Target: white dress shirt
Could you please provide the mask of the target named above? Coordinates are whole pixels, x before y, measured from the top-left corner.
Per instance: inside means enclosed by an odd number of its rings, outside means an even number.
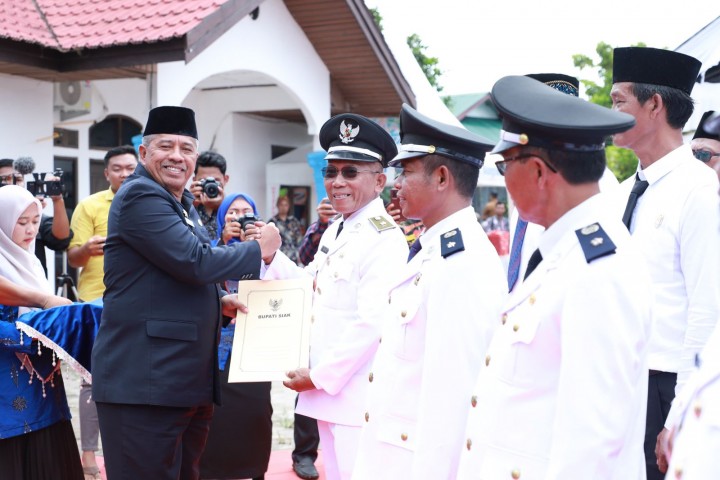
[[[650,369],[678,373],[676,389],[678,394],[694,368],[696,355],[700,352],[710,336],[720,314],[720,203],[718,199],[718,181],[715,173],[693,157],[689,146],[681,146],[645,169],[637,168],[640,178],[649,182],[649,186],[638,201],[631,220],[631,233],[646,261],[651,275],[655,297],[653,316],[655,327],[650,343],[648,364]],[[618,202],[623,210],[635,180],[634,175],[623,182],[619,190],[623,202]]]

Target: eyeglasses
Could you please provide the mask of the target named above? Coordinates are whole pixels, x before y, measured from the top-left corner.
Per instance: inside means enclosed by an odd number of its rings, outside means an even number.
[[[370,170],[360,170],[356,167],[352,166],[347,166],[340,169],[336,167],[332,166],[328,166],[321,169],[324,178],[329,179],[336,178],[340,173],[343,178],[350,180],[356,178],[358,174],[363,173],[372,173],[376,174],[383,173],[378,171]]]
[[[703,162],[707,163],[711,158],[720,156],[720,153],[715,153],[708,150],[700,149],[698,150],[693,150],[693,154],[695,158]]]
[[[533,153],[524,153],[513,157],[496,162],[495,165],[499,173],[504,177],[507,167],[507,163],[513,161],[517,160],[521,160],[527,158],[535,157],[541,159],[545,164],[553,173],[557,173],[556,168],[551,165],[548,161],[541,156],[537,154]]]

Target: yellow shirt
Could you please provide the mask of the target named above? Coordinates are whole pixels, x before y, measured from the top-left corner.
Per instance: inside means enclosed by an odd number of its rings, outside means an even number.
[[[81,201],[77,206],[72,216],[71,225],[74,236],[68,248],[83,246],[93,235],[107,236],[107,232],[109,209],[115,193],[110,189],[93,194]],[[104,274],[104,256],[92,256],[85,267],[81,270],[78,281],[78,292],[81,299],[85,301],[90,301],[102,296],[105,288],[103,280]]]

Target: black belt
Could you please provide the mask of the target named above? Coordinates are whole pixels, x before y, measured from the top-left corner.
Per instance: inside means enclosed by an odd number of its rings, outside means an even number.
[[[666,372],[661,371],[657,370],[654,370],[650,369],[649,372],[649,376],[657,375],[663,373],[668,373]]]

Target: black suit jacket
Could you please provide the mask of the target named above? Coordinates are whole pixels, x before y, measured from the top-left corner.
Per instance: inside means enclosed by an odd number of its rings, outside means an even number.
[[[109,212],[107,241],[104,254],[105,286],[103,315],[92,354],[93,398],[99,402],[186,407],[219,403],[217,348],[221,318],[220,291],[217,283],[229,278],[249,279],[258,278],[261,261],[260,245],[255,241],[238,243],[228,246],[210,247],[207,232],[200,226],[198,214],[192,206],[193,196],[185,190],[181,203],[154,180],[140,164],[134,174],[125,181],[114,198]]]

